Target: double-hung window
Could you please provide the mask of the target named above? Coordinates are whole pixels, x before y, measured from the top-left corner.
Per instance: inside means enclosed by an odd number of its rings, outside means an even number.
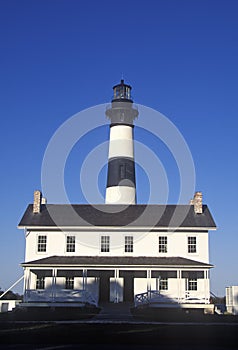
[[[66,252],[75,252],[75,236],[67,236],[66,245]]]
[[[168,247],[167,236],[159,236],[159,253],[167,253],[168,249]]]
[[[132,253],[133,251],[133,236],[125,236],[125,252]]]
[[[45,235],[39,235],[38,238],[37,247],[37,251],[40,252],[46,252],[47,240],[47,236]]]
[[[110,236],[101,236],[101,252],[110,252]]]
[[[197,279],[195,278],[189,278],[188,281],[188,290],[191,291],[196,291],[197,289]]]
[[[188,237],[188,253],[196,253],[197,251],[197,242],[196,237],[192,236]]]
[[[65,289],[74,289],[74,277],[66,277],[65,282]]]
[[[168,290],[168,278],[164,277],[162,278],[160,278],[159,285],[159,289],[162,290]]]
[[[45,289],[45,277],[37,277],[36,282],[36,289]]]

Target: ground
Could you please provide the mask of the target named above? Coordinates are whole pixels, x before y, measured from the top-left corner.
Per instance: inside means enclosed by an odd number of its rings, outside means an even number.
[[[237,349],[237,337],[238,326],[219,325],[179,324],[174,325],[162,324],[67,324],[44,323],[46,324],[16,324],[9,328],[1,329],[0,334],[0,349],[19,349],[24,345],[24,349],[56,349],[60,348],[67,349],[75,348],[86,349],[122,349],[157,349],[162,347],[164,349],[192,349],[194,350],[201,349],[205,350],[210,349]]]
[[[83,349],[111,349],[116,350],[120,349],[141,350],[163,349],[174,350],[181,349],[192,350],[217,350],[238,349],[238,316],[190,314],[185,313],[174,315],[165,314],[160,317],[152,317],[156,311],[152,310],[142,315],[130,315],[126,314],[126,309],[123,309],[123,313],[111,318],[105,311],[107,307],[102,314],[98,314],[96,309],[94,314],[91,309],[87,315],[82,311],[77,316],[70,320],[65,310],[61,315],[53,310],[49,310],[44,314],[42,311],[41,316],[35,309],[35,314],[30,313],[31,321],[24,312],[24,319],[17,313],[0,314],[0,349]],[[118,305],[113,306],[114,313]],[[36,319],[40,315],[41,321]]]

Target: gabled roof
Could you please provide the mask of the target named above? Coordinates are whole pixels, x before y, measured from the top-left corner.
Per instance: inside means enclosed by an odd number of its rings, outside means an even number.
[[[213,267],[213,265],[188,259],[181,257],[143,257],[145,256],[137,257],[122,257],[100,256],[52,256],[44,258],[33,261],[27,262],[20,264],[23,266],[48,267],[52,266],[67,267],[74,267],[96,265],[98,266],[103,265],[114,266],[123,265],[136,266],[140,266],[147,267],[145,266],[164,267],[176,267],[180,266],[189,267],[204,267],[209,268]]]
[[[190,228],[215,229],[216,226],[207,205],[203,205],[203,214],[195,214],[193,205],[132,205],[128,206],[118,205],[69,205],[51,204],[41,205],[41,213],[33,214],[33,206],[31,203],[27,208],[19,224],[19,228],[28,227],[46,227],[50,228],[65,227],[91,227],[95,226],[100,227],[117,227],[128,226],[131,228],[136,227],[175,228]]]

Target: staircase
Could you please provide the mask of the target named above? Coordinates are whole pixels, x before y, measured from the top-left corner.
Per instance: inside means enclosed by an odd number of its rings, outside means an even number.
[[[119,321],[124,322],[131,321],[133,318],[132,313],[131,315],[130,309],[133,305],[130,303],[124,302],[122,303],[102,303],[98,306],[102,308],[101,309],[100,313],[96,315],[93,319],[93,320],[98,321]]]
[[[221,304],[221,298],[217,297],[214,293],[210,292],[212,299],[213,297],[215,307],[214,308],[214,312],[219,315],[223,315],[225,313],[226,309],[226,308],[225,304]]]

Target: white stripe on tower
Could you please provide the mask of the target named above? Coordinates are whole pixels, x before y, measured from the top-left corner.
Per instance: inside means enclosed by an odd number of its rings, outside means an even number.
[[[107,109],[106,113],[107,117],[111,120],[110,131],[108,170],[106,194],[106,203],[117,204],[136,204],[136,199],[135,168],[134,159],[133,128],[133,121],[138,115],[138,111],[133,106],[133,102],[131,99],[131,86],[124,84],[124,80],[121,80],[121,83],[113,87],[114,94],[110,108]]]

